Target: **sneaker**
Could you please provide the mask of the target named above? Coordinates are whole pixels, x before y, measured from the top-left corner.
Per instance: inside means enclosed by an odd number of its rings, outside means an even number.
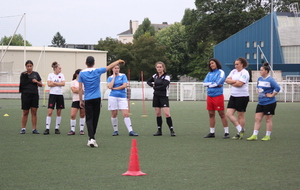
[[[233,140],[237,140],[240,139],[240,134],[238,133],[233,137],[232,138]]]
[[[154,135],[153,133],[153,136],[162,136],[162,132],[161,131],[157,131]]]
[[[138,136],[138,134],[136,132],[132,131],[130,131],[129,134],[129,136]]]
[[[271,140],[270,136],[266,136],[261,139],[263,141],[267,141]]]
[[[209,133],[208,135],[204,136],[204,138],[215,138],[215,133]]]
[[[67,134],[70,135],[75,135],[75,132],[73,131],[71,131]]]
[[[173,130],[169,132],[172,134],[169,134],[173,137],[177,136],[176,135],[176,134]]]
[[[38,131],[35,129],[31,131],[33,132],[31,133],[36,134],[40,134],[39,131]]]
[[[251,137],[247,138],[247,141],[253,141],[257,140],[257,135],[252,135]]]
[[[50,133],[49,134],[49,129],[46,129],[43,134],[45,135],[49,135]]]
[[[83,130],[81,130],[80,133],[80,135],[84,135],[85,134]]]
[[[227,139],[231,137],[230,136],[229,133],[224,133],[223,139]]]
[[[239,134],[240,136],[240,138],[238,139],[242,139],[244,135],[245,129],[242,129]]]
[[[119,136],[118,131],[114,131],[112,135],[113,136],[118,136],[118,134]]]
[[[97,144],[95,139],[90,139],[87,144],[87,146],[94,147],[98,147],[98,144]]]
[[[55,134],[60,134],[60,133],[59,129],[55,129]]]
[[[22,128],[20,132],[20,134],[25,134],[26,133],[26,129],[24,129]]]

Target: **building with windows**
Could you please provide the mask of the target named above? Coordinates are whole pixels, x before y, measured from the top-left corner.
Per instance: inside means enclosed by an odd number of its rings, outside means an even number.
[[[247,59],[249,63],[249,68],[253,71],[259,70],[262,62],[271,62],[271,30],[273,32],[273,62],[271,65],[274,71],[280,71],[283,79],[288,76],[300,76],[300,15],[298,10],[293,12],[275,12],[264,17],[223,41],[218,44],[214,47],[214,57],[218,59],[222,63],[223,69],[227,75],[234,67],[234,61],[239,57],[243,57]],[[273,31],[271,28],[271,14],[273,16]]]
[[[123,43],[132,43],[133,41],[133,36],[136,31],[137,30],[139,26],[138,21],[131,21],[130,19],[129,25],[129,29],[119,34],[118,35],[118,40],[122,42]],[[154,26],[155,31],[158,31],[169,26],[167,22],[163,22],[162,24],[152,24],[150,25]]]

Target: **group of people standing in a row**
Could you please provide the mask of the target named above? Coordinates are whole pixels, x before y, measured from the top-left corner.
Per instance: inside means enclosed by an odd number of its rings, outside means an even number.
[[[110,70],[112,75],[107,78],[107,86],[111,91],[108,98],[108,108],[111,112],[111,121],[114,131],[112,136],[118,136],[118,123],[117,114],[120,109],[124,118],[124,122],[128,130],[129,136],[139,136],[133,131],[128,109],[128,103],[126,90],[128,81],[126,75],[120,72],[120,64],[126,64],[123,60],[116,61],[105,67],[99,68],[94,68],[95,62],[94,57],[90,56],[86,60],[87,68],[83,70],[77,69],[73,75],[71,83],[71,90],[73,94],[72,100],[70,124],[71,130],[67,135],[75,135],[76,120],[76,116],[79,110],[80,120],[80,129],[79,134],[84,136],[84,126],[86,123],[89,139],[87,145],[91,147],[98,147],[95,138],[100,112],[101,106],[100,76]],[[29,60],[25,63],[26,68],[25,72],[21,73],[20,80],[20,88],[22,107],[23,112],[22,117],[22,128],[19,134],[25,134],[27,121],[30,109],[32,116],[32,134],[39,134],[36,128],[37,122],[37,110],[39,106],[39,98],[38,87],[42,86],[41,78],[39,74],[33,70],[33,62]],[[161,136],[162,132],[161,128],[162,124],[161,110],[163,110],[170,130],[171,136],[176,136],[174,131],[169,109],[168,90],[171,76],[167,75],[165,66],[163,62],[158,62],[156,65],[157,73],[150,78],[147,83],[154,88],[153,108],[155,107],[157,118],[158,130],[153,136]],[[46,129],[43,134],[50,135],[50,127],[53,110],[56,108],[57,112],[54,134],[60,134],[61,112],[65,107],[62,87],[65,86],[65,78],[61,71],[61,67],[56,61],[51,64],[54,72],[49,74],[47,80],[47,84],[50,88],[48,103],[48,113],[46,119]]]
[[[75,135],[76,120],[76,116],[79,110],[80,120],[80,135],[84,135],[84,125],[86,124],[89,138],[87,145],[91,147],[98,147],[95,138],[101,106],[100,76],[110,70],[112,75],[107,78],[107,86],[111,91],[108,98],[108,108],[111,112],[111,121],[114,131],[112,136],[118,136],[118,122],[117,115],[119,109],[123,116],[125,124],[128,130],[129,136],[139,136],[133,131],[128,109],[128,103],[126,90],[128,81],[126,75],[120,72],[120,64],[125,65],[124,60],[118,60],[105,67],[99,68],[94,68],[95,62],[94,57],[90,56],[86,59],[87,68],[83,70],[77,69],[74,74],[71,83],[71,88],[73,95],[72,99],[70,125],[72,130],[67,135]],[[204,86],[207,87],[207,109],[209,114],[210,132],[205,138],[215,138],[215,111],[218,111],[221,118],[224,129],[224,138],[230,138],[227,118],[227,116],[237,129],[237,133],[232,139],[242,139],[244,135],[245,121],[244,115],[249,99],[248,85],[249,77],[249,73],[245,69],[248,65],[247,59],[239,58],[235,61],[235,69],[231,71],[226,79],[225,74],[221,67],[220,62],[216,59],[210,59],[208,66],[210,71],[207,75],[204,81]],[[261,76],[258,80],[257,87],[259,95],[259,101],[256,109],[254,131],[252,136],[246,140],[257,140],[257,135],[261,125],[262,116],[266,116],[267,134],[262,140],[270,140],[270,136],[272,129],[272,117],[275,113],[276,103],[275,95],[280,91],[280,87],[269,74],[270,68],[267,62],[260,69]],[[170,75],[167,74],[165,64],[162,62],[155,63],[156,73],[147,80],[147,84],[154,89],[152,105],[156,113],[157,131],[154,136],[162,136],[162,110],[164,113],[171,136],[176,137],[169,108],[169,101],[168,97],[169,93]],[[33,70],[33,63],[29,59],[25,64],[26,68],[25,72],[21,73],[20,80],[20,87],[22,107],[23,112],[22,117],[22,125],[21,134],[25,134],[29,110],[31,110],[32,118],[32,134],[39,134],[36,128],[37,120],[37,110],[39,106],[39,100],[38,87],[42,86],[41,78],[39,74]],[[57,114],[55,128],[55,134],[60,134],[61,112],[65,107],[62,87],[66,85],[64,76],[61,72],[61,66],[55,61],[52,66],[54,72],[49,74],[47,80],[47,84],[50,88],[48,103],[48,113],[46,119],[46,129],[43,134],[46,135],[50,134],[50,129],[51,119],[54,108],[57,110]],[[223,88],[225,82],[231,86],[231,94],[225,115]],[[235,117],[235,112],[239,114]]]
[[[249,72],[245,69],[248,65],[246,58],[239,57],[234,63],[235,67],[226,78],[220,62],[216,59],[210,59],[208,67],[210,71],[205,77],[204,84],[207,88],[207,108],[209,115],[210,133],[203,138],[215,138],[215,111],[218,111],[224,128],[224,139],[230,138],[227,117],[237,129],[237,134],[231,139],[241,139],[244,137],[245,127],[245,114],[249,99],[248,83],[249,81]],[[268,63],[264,63],[260,69],[260,76],[257,81],[258,103],[256,108],[255,121],[253,135],[246,139],[250,141],[255,140],[261,127],[261,122],[264,116],[266,120],[266,135],[260,140],[266,141],[270,140],[271,130],[272,132],[272,117],[275,113],[276,103],[275,95],[280,91],[280,87],[274,79],[269,74],[271,68]],[[224,103],[224,98],[223,91],[224,81],[231,86],[231,93],[225,114]],[[234,115],[237,111],[237,117]]]

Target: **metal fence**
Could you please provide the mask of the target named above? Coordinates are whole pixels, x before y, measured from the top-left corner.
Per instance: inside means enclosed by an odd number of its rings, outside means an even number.
[[[202,82],[171,82],[169,90],[169,99],[175,101],[206,101],[206,87],[204,87]],[[280,94],[276,95],[277,101],[284,102],[300,102],[300,82],[278,82],[281,88]],[[152,100],[153,94],[153,89],[145,83],[139,82],[130,82],[129,85],[129,92],[130,99],[139,100]],[[249,87],[250,101],[254,102],[257,101],[256,82],[252,82],[254,83],[249,83]],[[39,89],[40,99],[48,99],[49,93],[49,87],[45,85]],[[20,93],[8,93],[0,92],[0,98],[7,98],[11,99],[13,98],[20,99]],[[70,88],[70,84],[68,81],[63,89],[65,99],[71,99],[72,95]],[[102,82],[101,85],[102,98],[107,99],[110,91],[107,87],[106,82]],[[230,85],[224,84],[224,94],[225,100],[228,100],[230,96]],[[9,87],[9,90],[18,89],[18,86]],[[0,84],[0,91],[4,89]],[[5,89],[8,89],[6,86]]]

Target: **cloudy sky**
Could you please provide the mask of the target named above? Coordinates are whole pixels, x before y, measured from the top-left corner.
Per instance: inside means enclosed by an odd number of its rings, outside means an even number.
[[[66,39],[66,43],[73,44],[96,44],[100,38],[104,39],[107,37],[117,38],[117,34],[129,29],[129,20],[138,20],[140,25],[146,17],[150,19],[151,23],[158,24],[164,22],[171,24],[175,22],[180,22],[184,14],[185,8],[195,8],[194,0],[44,0],[40,1],[36,0],[10,0],[1,2],[0,23],[0,37],[7,36],[11,36],[16,28],[20,19],[25,12],[26,14],[26,39],[34,46],[46,46],[51,45],[51,41],[56,32],[60,32],[62,36]],[[17,32],[24,35],[24,22],[22,22]]]

